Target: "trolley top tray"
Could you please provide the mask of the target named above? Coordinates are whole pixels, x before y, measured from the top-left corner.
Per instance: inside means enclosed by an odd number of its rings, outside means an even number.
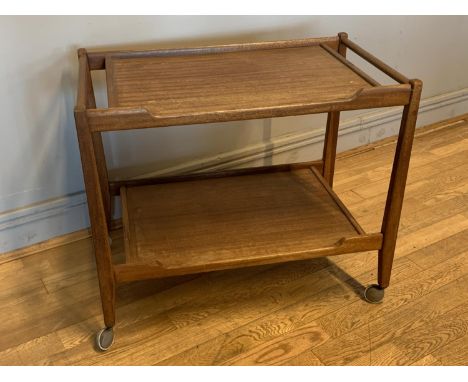
[[[408,104],[411,92],[411,86],[408,79],[346,38],[342,33],[340,37],[297,40],[169,50],[105,52],[88,52],[83,49],[79,51],[81,76],[78,105],[86,110],[90,128],[94,131],[104,131],[253,119],[402,105]],[[97,109],[84,79],[90,78],[89,70],[106,69],[109,108]],[[397,84],[383,86],[346,59],[338,50],[349,48],[398,82]]]

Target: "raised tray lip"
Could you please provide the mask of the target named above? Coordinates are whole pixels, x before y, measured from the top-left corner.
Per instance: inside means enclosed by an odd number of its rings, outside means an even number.
[[[300,39],[273,40],[269,41],[244,42],[238,43],[211,45],[199,45],[191,47],[144,49],[94,49],[78,48],[78,55],[83,54],[87,55],[89,62],[90,70],[98,70],[105,69],[105,60],[110,57],[120,58],[137,57],[144,57],[158,55],[184,55],[213,54],[237,51],[243,51],[267,49],[280,49],[286,47],[295,47],[316,46],[323,43],[326,44],[336,45],[339,41],[339,35],[334,36],[316,37],[312,37]]]
[[[410,84],[392,85],[366,88],[357,90],[351,97],[324,103],[308,103],[284,105],[273,107],[227,110],[212,112],[204,112],[188,114],[158,115],[151,107],[150,103],[137,107],[120,107],[85,109],[74,109],[78,111],[86,111],[89,127],[94,132],[99,132],[174,126],[224,122],[293,116],[331,112],[406,105],[409,101],[412,89]]]

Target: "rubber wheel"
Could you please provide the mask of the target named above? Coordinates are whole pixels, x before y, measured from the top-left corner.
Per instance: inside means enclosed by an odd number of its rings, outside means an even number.
[[[113,328],[105,328],[103,329],[97,333],[96,338],[96,344],[97,348],[101,351],[105,351],[109,349],[112,345],[114,341],[114,335]]]
[[[374,284],[367,287],[364,292],[364,298],[367,302],[375,304],[381,303],[384,297],[384,289],[379,286],[379,285]]]

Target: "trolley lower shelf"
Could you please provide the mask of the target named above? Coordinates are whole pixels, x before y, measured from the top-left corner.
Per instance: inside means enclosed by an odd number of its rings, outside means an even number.
[[[251,174],[199,179],[159,184],[122,187],[121,191],[126,259],[124,264],[115,265],[115,273],[117,281],[128,281],[145,278],[161,277],[255,265],[266,264],[353,252],[381,249],[382,237],[380,233],[366,234],[314,167],[286,169],[282,171],[274,170]]]

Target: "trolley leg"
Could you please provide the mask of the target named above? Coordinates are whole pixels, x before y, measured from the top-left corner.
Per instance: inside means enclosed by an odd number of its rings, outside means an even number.
[[[323,163],[322,175],[331,187],[333,184],[333,180],[335,167],[336,153],[338,133],[340,113],[338,112],[329,112],[328,114],[325,137],[324,144],[323,155],[322,159]]]
[[[322,175],[331,187],[333,186],[333,181],[335,166],[337,144],[339,124],[340,116],[340,112],[337,111],[328,113],[322,160],[323,166],[322,171]],[[344,32],[338,33],[339,41],[337,49],[339,54],[346,58],[347,46],[341,42],[343,39],[347,39],[348,35]]]
[[[85,101],[75,108],[75,120],[88,204],[94,250],[96,261],[105,328],[97,334],[97,347],[101,350],[106,350],[112,345],[114,337],[113,328],[115,321],[115,283],[111,253],[109,230],[111,210],[111,200],[109,192],[108,177],[105,162],[105,156],[100,133],[92,132],[88,124],[87,109],[96,107],[94,94],[88,59],[85,50],[80,49],[78,53],[80,64],[80,76],[84,74],[84,93],[86,93]]]
[[[74,112],[77,125],[77,132],[81,155],[83,172],[85,183],[92,234],[101,298],[102,307],[104,318],[105,328],[97,334],[97,347],[101,350],[106,350],[112,345],[114,336],[112,329],[115,323],[115,282],[113,269],[106,211],[103,194],[101,190],[101,185],[92,136],[88,126],[86,112],[79,110]]]
[[[409,104],[404,107],[400,130],[395,155],[382,225],[383,243],[378,255],[378,285],[373,285],[366,289],[365,298],[371,302],[379,302],[383,297],[383,289],[389,286],[399,224],[411,152],[422,86],[421,80],[411,80],[412,92]]]
[[[104,321],[106,327],[109,328],[113,327],[115,324],[115,283],[111,267],[111,266],[100,264],[98,259],[97,263],[99,283]]]
[[[104,249],[105,252],[110,251],[110,242],[107,236],[101,237],[93,238],[96,255],[96,260],[103,315],[104,319],[105,327],[97,333],[96,340],[96,345],[99,350],[103,351],[108,350],[113,343],[114,339],[114,335],[113,328],[115,324],[115,292],[116,288],[112,265],[108,256],[102,256],[100,253],[99,248]]]

